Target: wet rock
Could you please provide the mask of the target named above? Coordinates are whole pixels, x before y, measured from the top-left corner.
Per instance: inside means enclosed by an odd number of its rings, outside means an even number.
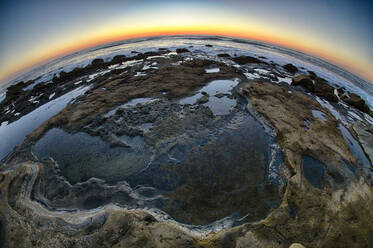
[[[267,63],[254,57],[248,56],[238,56],[240,57],[236,57],[232,58],[233,61],[240,65],[248,64],[249,63],[265,64]]]
[[[347,94],[343,94],[341,97],[342,100],[348,104],[368,114],[371,114],[371,111],[369,107],[361,97],[353,93],[349,93],[347,96]]]
[[[115,55],[111,61],[112,64],[115,64],[120,63],[125,61],[127,57],[124,55],[116,55],[116,57]]]
[[[213,45],[209,44],[204,45],[207,47],[213,47]]]
[[[101,58],[98,58],[94,59],[91,63],[91,65],[96,66],[104,64],[104,60]]]
[[[185,53],[190,52],[188,49],[184,48],[177,48],[176,51],[176,53],[180,54],[181,53]]]
[[[343,95],[345,91],[345,88],[343,87],[341,87],[337,89],[339,95]]]
[[[294,73],[298,72],[298,68],[296,67],[292,64],[287,64],[283,66],[284,69],[290,73]]]
[[[308,72],[310,76],[312,80],[313,78],[313,80],[317,78],[317,74],[316,76],[315,72],[311,71],[308,71]]]
[[[373,161],[373,127],[365,126],[362,122],[358,121],[352,125],[353,132],[354,131],[358,138],[359,142],[361,145],[365,153],[369,158],[372,165]]]
[[[311,78],[307,75],[300,75],[293,78],[292,81],[291,85],[294,86],[301,86],[306,89],[310,91],[310,92],[314,92],[315,88],[315,87]]]
[[[327,82],[327,81],[321,78],[317,77],[315,79],[314,90],[315,94],[331,102],[338,102],[339,99],[338,98],[334,93],[334,87],[330,86]]]

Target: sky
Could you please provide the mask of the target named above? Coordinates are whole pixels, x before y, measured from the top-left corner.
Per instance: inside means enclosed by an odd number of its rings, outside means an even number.
[[[29,1],[14,0],[0,2],[0,84],[8,82],[11,78],[53,58],[103,43],[131,38],[158,35],[191,34],[221,35],[251,39],[281,45],[317,56],[342,67],[373,83],[373,14],[373,1],[327,0],[300,1],[292,0],[210,0],[206,1],[184,0],[159,0],[155,1],[129,0],[87,0],[77,1],[37,0]]]

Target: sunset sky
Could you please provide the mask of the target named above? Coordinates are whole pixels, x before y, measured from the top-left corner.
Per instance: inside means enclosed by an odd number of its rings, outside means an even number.
[[[88,47],[112,41],[135,37],[165,34],[199,34],[235,36],[277,44],[299,50],[320,57],[345,68],[373,83],[373,1],[321,0],[307,1],[285,0],[280,1],[274,0],[251,1],[235,0],[195,1],[191,0],[177,1],[161,1],[120,0],[104,1],[97,0],[87,1],[60,1],[50,0],[16,1],[0,2],[0,83],[7,83],[14,75],[25,71],[33,66],[42,64],[46,60]]]

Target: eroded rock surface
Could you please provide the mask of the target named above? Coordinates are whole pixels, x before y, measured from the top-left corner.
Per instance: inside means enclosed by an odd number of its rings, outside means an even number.
[[[7,247],[286,247],[298,242],[306,247],[370,247],[373,241],[372,179],[357,161],[340,131],[340,121],[331,110],[320,105],[321,99],[337,104],[339,99],[361,111],[369,112],[358,96],[336,89],[314,73],[299,75],[297,67],[285,64],[283,71],[268,63],[250,56],[233,56],[223,53],[217,55],[218,60],[190,58],[184,59],[193,52],[188,49],[179,47],[174,57],[158,57],[171,51],[160,48],[158,52],[136,53],[135,58],[143,61],[118,55],[108,62],[97,58],[84,68],[78,68],[54,78],[53,83],[73,88],[79,77],[90,80],[85,73],[102,73],[109,66],[128,62],[132,64],[92,78],[89,90],[37,129],[14,151],[0,168],[0,243]],[[371,129],[366,121],[351,126],[364,151],[372,162]],[[199,92],[210,82],[223,79],[237,82],[226,92]],[[33,82],[19,84],[10,89],[6,102],[15,103],[31,95],[20,91]],[[106,162],[96,159],[84,160],[86,148],[92,155],[91,145],[98,142],[106,147],[98,152],[108,156]],[[223,114],[215,114],[210,103],[221,100],[235,103]],[[41,88],[49,100],[52,92],[47,83],[33,91],[39,95]],[[276,84],[279,78],[285,78],[293,73],[293,87],[285,83]],[[59,148],[58,144],[85,144],[80,155],[72,145]],[[117,163],[110,163],[121,152],[132,155]],[[250,72],[267,80],[256,81],[246,75]],[[181,103],[187,97],[196,97],[195,102]],[[213,73],[206,73],[205,68],[220,68]],[[146,158],[146,164],[136,154]]]

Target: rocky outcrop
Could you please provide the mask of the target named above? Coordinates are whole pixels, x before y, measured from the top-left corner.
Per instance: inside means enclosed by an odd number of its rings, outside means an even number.
[[[343,94],[341,97],[342,100],[348,104],[360,110],[361,111],[366,113],[370,115],[371,113],[371,111],[369,107],[361,97],[353,93],[349,93],[347,94]]]
[[[347,145],[338,129],[337,122],[331,114],[320,106],[319,103],[303,93],[296,91],[289,93],[287,89],[274,84],[262,82],[256,82],[242,88],[242,94],[248,98],[252,107],[266,118],[271,125],[276,129],[277,137],[284,151],[287,163],[290,169],[295,173],[300,170],[301,160],[301,155],[308,155],[317,159],[330,166],[330,171],[337,171],[346,178],[350,176],[341,166],[341,161],[348,161],[349,163],[356,164],[356,159],[349,150]],[[311,110],[318,110],[328,114],[326,116],[327,121],[323,121],[314,117]],[[305,119],[309,122],[308,128],[305,132]],[[330,178],[330,186],[335,183],[333,178]]]
[[[294,86],[301,86],[311,92],[313,92],[315,91],[315,87],[313,82],[311,78],[307,75],[301,75],[294,77],[291,84]]]
[[[338,102],[339,99],[338,98],[335,94],[334,92],[334,88],[327,83],[327,81],[322,78],[316,77],[315,76],[314,83],[315,81],[314,88],[314,93],[318,96],[323,98],[329,101],[330,102]]]
[[[214,61],[194,59],[196,60],[184,63],[177,67],[168,65],[141,77],[133,76],[136,74],[129,72],[107,80],[103,80],[88,92],[81,104],[70,104],[61,112],[50,119],[33,132],[29,138],[36,139],[46,131],[54,126],[63,124],[68,130],[74,131],[78,130],[90,122],[93,118],[99,114],[103,114],[119,104],[127,102],[133,98],[162,96],[162,92],[167,92],[167,98],[171,99],[187,95],[191,90],[204,85],[211,80],[218,79],[222,79],[243,78],[243,75],[239,73],[236,69],[221,63],[217,63]],[[205,73],[203,66],[216,63],[221,70],[217,73]],[[106,90],[101,89],[105,87]]]
[[[325,79],[316,76],[311,74],[309,75],[302,74],[293,78],[292,83],[293,86],[301,86],[311,92],[318,96],[323,98],[331,102],[338,102],[339,98],[335,95],[334,91],[334,87],[330,86]]]

